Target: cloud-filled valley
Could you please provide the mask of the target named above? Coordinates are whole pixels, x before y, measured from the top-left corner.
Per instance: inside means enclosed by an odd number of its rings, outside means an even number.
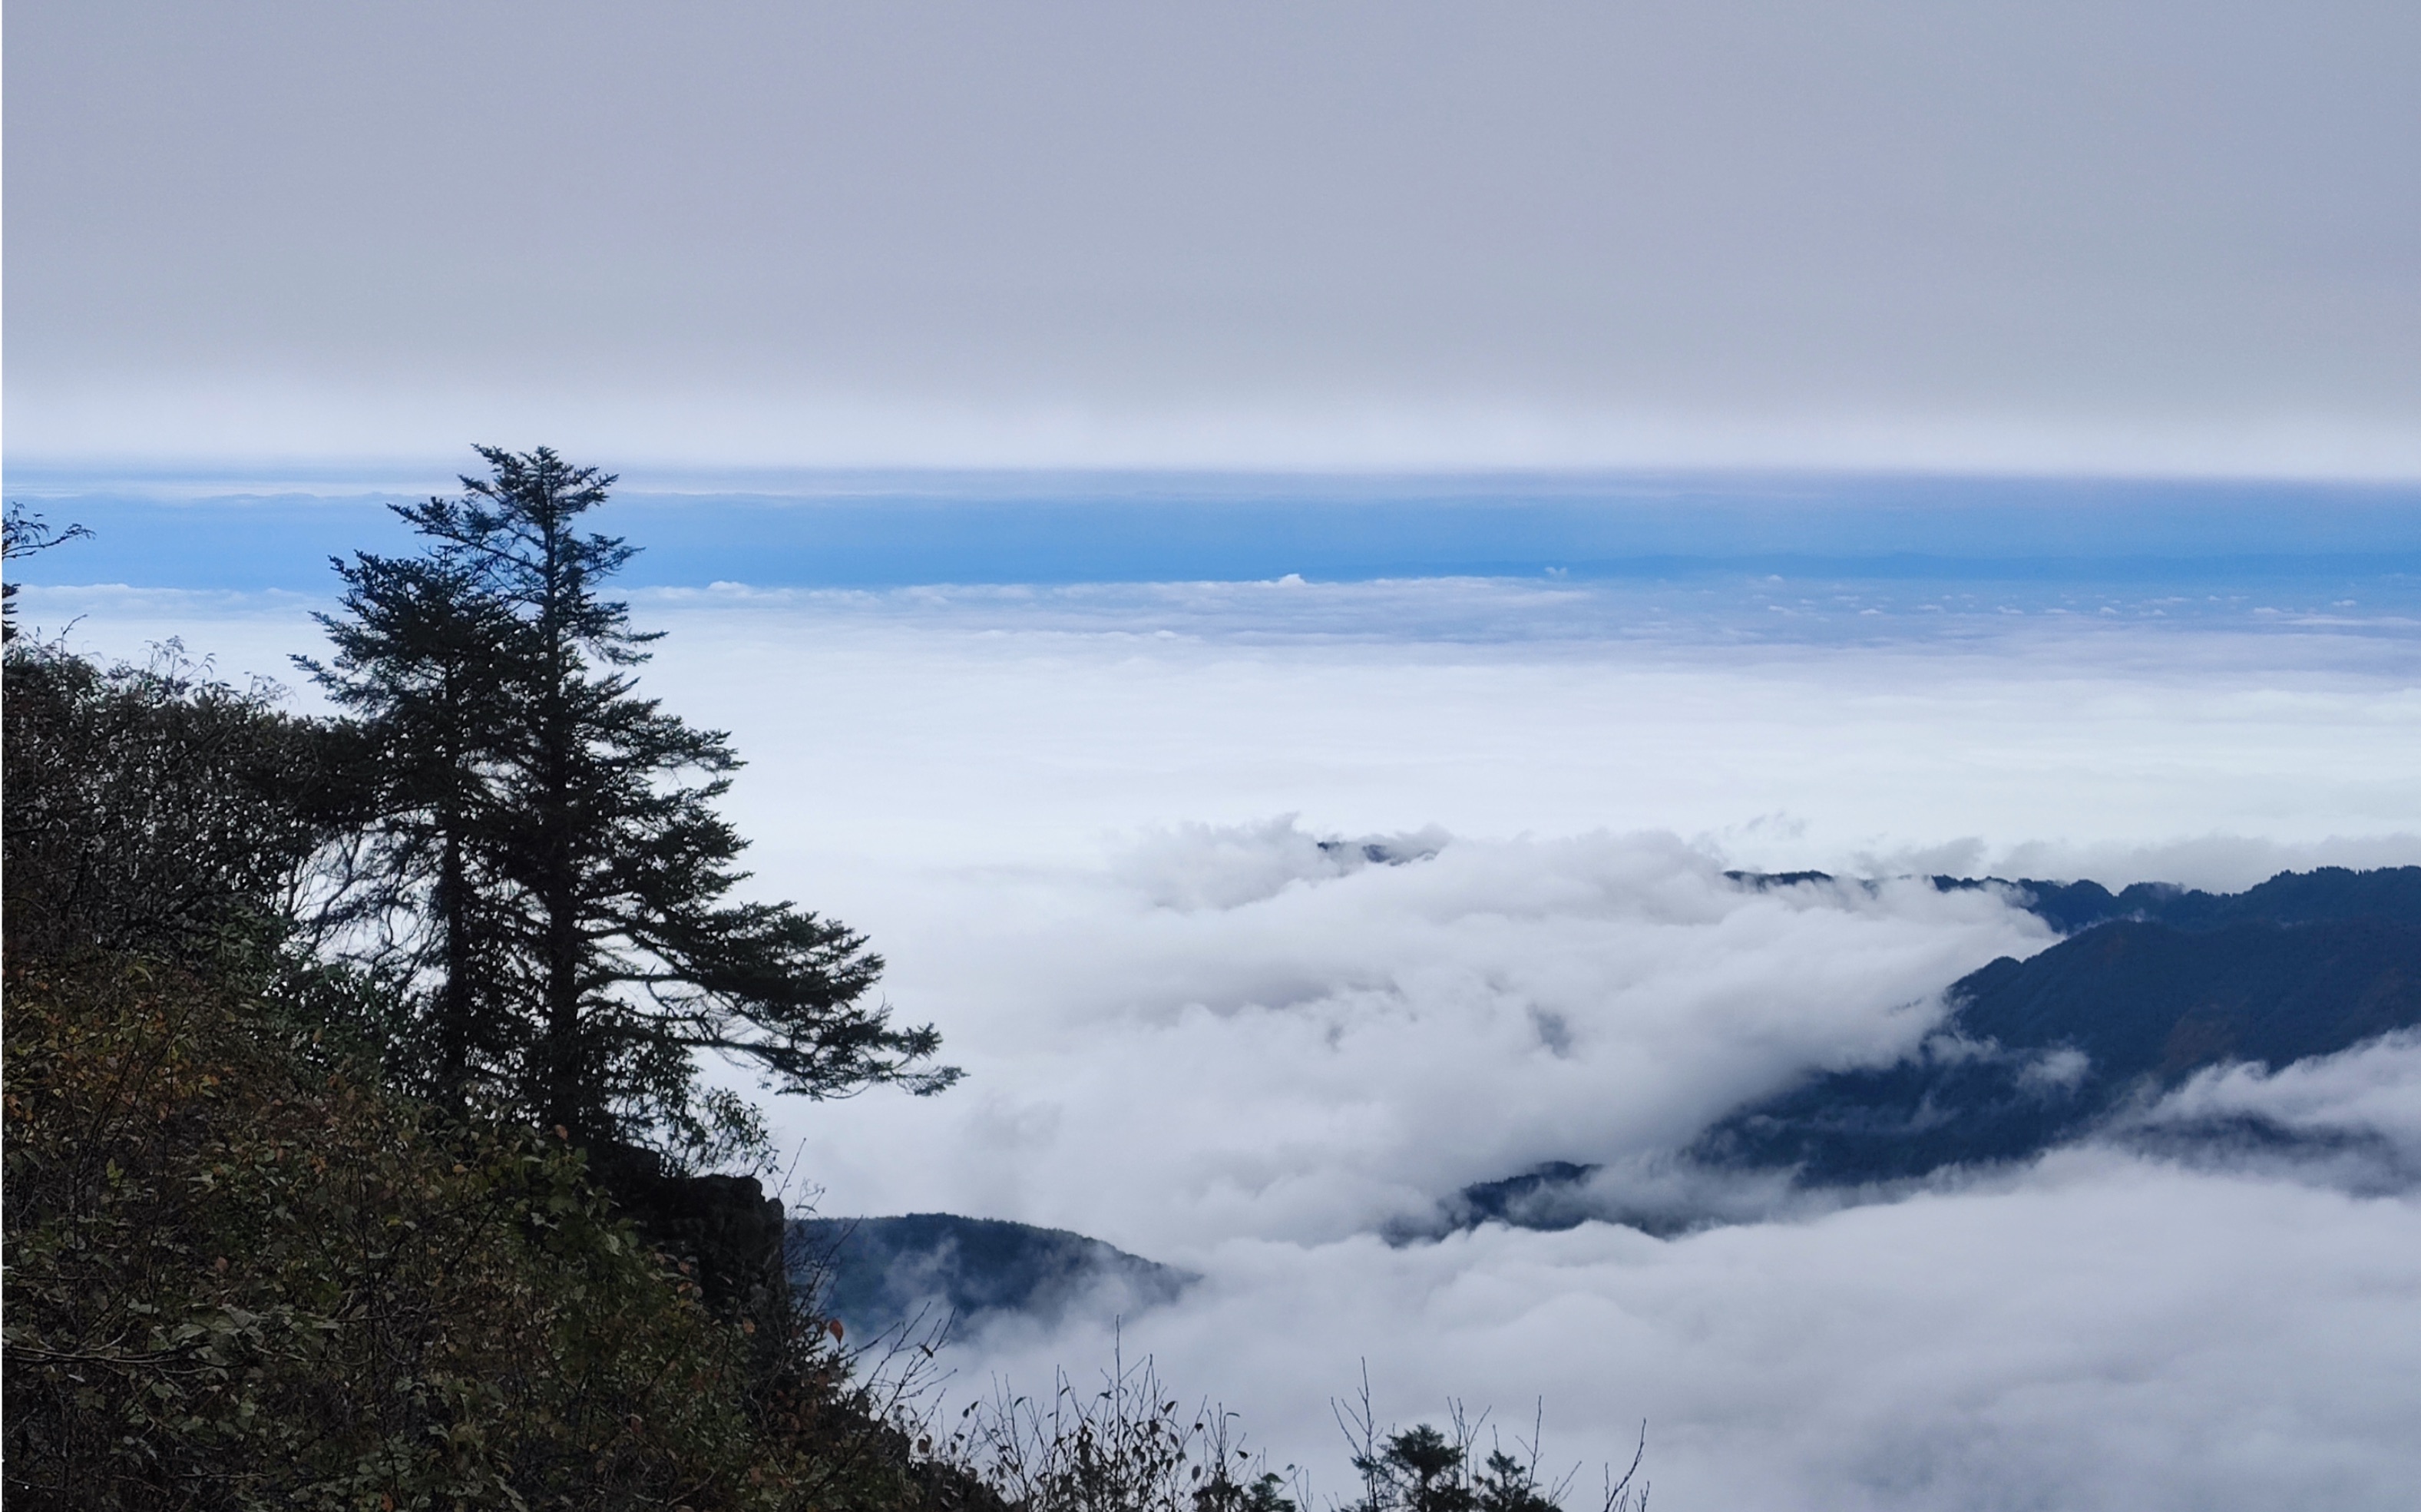
[[[912,1163],[951,1148],[989,1151],[949,1196],[956,1209],[1019,1192],[1019,1216],[1086,1231],[1157,1256],[1229,1235],[1319,1240],[1418,1217],[1435,1196],[1552,1159],[1613,1161],[1677,1147],[1723,1113],[1812,1068],[1888,1061],[1921,1039],[1942,1014],[1941,988],[1993,956],[2038,950],[2053,937],[2041,923],[1992,892],[1942,894],[1921,880],[1858,888],[1746,891],[1708,853],[1663,834],[1466,843],[1431,835],[1435,854],[1393,865],[1339,863],[1291,821],[1245,830],[1197,828],[1149,837],[1126,851],[1074,916],[1006,921],[1022,944],[980,1021],[960,1021],[958,1043],[990,1068],[957,1109],[900,1109],[876,1142]]]
[[[1095,1233],[1202,1274],[1178,1302],[1123,1317],[1124,1348],[1156,1354],[1167,1377],[1247,1408],[1266,1444],[1340,1487],[1341,1447],[1324,1409],[1367,1359],[1385,1411],[1408,1421],[1460,1395],[1520,1418],[1538,1395],[1555,1453],[1611,1458],[1646,1417],[1660,1485],[1696,1505],[2250,1507],[2319,1488],[2332,1505],[2392,1505],[2413,1467],[2402,1320],[2421,1291],[2409,1155],[2421,1066],[2401,1037],[2270,1074],[2214,1069],[2118,1128],[2028,1161],[1867,1192],[1792,1192],[1768,1175],[1693,1169],[1671,1159],[1708,1121],[1811,1069],[1890,1062],[1939,1025],[1944,985],[1993,955],[2040,952],[2054,937],[2004,891],[1938,892],[1922,881],[1753,891],[1725,878],[1717,860],[1666,835],[1441,844],[1427,861],[1341,867],[1291,823],[1155,835],[1108,868],[1102,912],[1131,912],[1122,952],[1104,916],[1037,946],[1082,962],[1003,1020],[1014,1045],[970,1034],[967,1052],[998,1067],[923,1143],[886,1115],[845,1142],[899,1164],[866,1191],[954,1163],[950,1201]],[[1604,1161],[1599,1197],[1694,1212],[1703,1225],[1662,1239],[1601,1221],[1550,1233],[1492,1224],[1410,1243],[1380,1232],[1464,1185],[1546,1159]],[[956,1357],[969,1388],[1108,1358],[1111,1318],[1049,1327],[991,1320]],[[2302,1152],[2142,1139],[2142,1131],[2250,1112],[2340,1138]]]
[[[2335,1506],[2396,1506],[2413,1473],[2410,1404],[2413,1205],[2277,1178],[2195,1170],[2086,1147],[1990,1182],[1794,1221],[1720,1227],[1668,1240],[1601,1224],[1549,1234],[1490,1226],[1431,1245],[1394,1247],[1368,1236],[1311,1246],[1233,1240],[1205,1258],[1210,1279],[1182,1303],[1127,1322],[1126,1348],[1155,1351],[1168,1376],[1247,1405],[1278,1452],[1320,1465],[1335,1489],[1342,1455],[1324,1411],[1367,1356],[1386,1412],[1406,1421],[1460,1395],[1516,1419],[1541,1395],[1551,1448],[1575,1460],[1614,1457],[1646,1418],[1660,1492],[1695,1504],[1796,1506],[2255,1507],[2304,1493]],[[1040,1340],[996,1336],[966,1365],[1024,1380],[1108,1343],[1105,1324]]]

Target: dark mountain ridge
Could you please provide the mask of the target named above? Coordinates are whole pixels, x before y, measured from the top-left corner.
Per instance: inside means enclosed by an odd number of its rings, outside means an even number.
[[[1932,878],[1942,890],[2007,885],[2067,939],[2029,959],[1998,958],[1948,989],[1949,1017],[1913,1053],[1889,1066],[1824,1073],[1726,1115],[1678,1155],[1681,1166],[1787,1177],[1801,1190],[1916,1179],[1944,1169],[2020,1161],[2091,1131],[2210,1067],[2242,1061],[2275,1069],[2421,1024],[2421,867],[2282,873],[2238,895],[2141,882],[2116,893],[2096,883]],[[1554,1161],[1514,1177],[1471,1185],[1440,1204],[1439,1224],[1449,1229],[1491,1221],[1551,1229],[1605,1217],[1661,1231],[1689,1224],[1670,1210],[1647,1211],[1594,1190],[1600,1166]],[[1730,875],[1757,890],[1836,880],[1810,873]],[[2272,1128],[2228,1129],[2228,1138],[2286,1146],[2300,1137]]]
[[[2164,924],[2184,929],[2206,929],[2246,919],[2292,924],[2379,917],[2421,921],[2421,865],[2365,870],[2327,866],[2305,872],[2282,872],[2240,894],[2217,894],[2160,882],[2136,882],[2116,893],[2093,881],[2061,882],[2032,879],[1960,878],[1940,875],[1928,879],[1942,892],[1997,886],[2015,890],[2025,907],[2065,936],[2104,922],[2129,919]],[[1726,878],[1756,890],[1810,883],[1835,883],[1874,888],[1872,881],[1838,878],[1820,871],[1765,873],[1728,871]]]
[[[2000,958],[1955,986],[1951,1019],[1915,1055],[1888,1067],[1831,1073],[1728,1116],[1704,1134],[1690,1153],[1709,1164],[1794,1167],[1803,1184],[1828,1185],[1919,1177],[1945,1166],[2023,1159],[2078,1133],[2128,1100],[2172,1088],[2201,1068],[2228,1062],[2253,1062],[2273,1069],[2421,1022],[2421,924],[2365,918],[2288,925],[2256,918],[2198,929],[2128,919],[2099,925],[2024,961]]]

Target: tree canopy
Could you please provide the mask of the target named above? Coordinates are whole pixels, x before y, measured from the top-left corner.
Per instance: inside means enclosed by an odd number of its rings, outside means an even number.
[[[547,451],[479,450],[490,475],[463,478],[464,492],[397,508],[427,543],[417,558],[359,554],[336,567],[346,587],[338,613],[322,616],[335,655],[303,664],[356,720],[378,755],[374,855],[361,875],[366,898],[418,982],[418,1019],[440,1092],[499,1098],[585,1139],[695,1145],[745,1121],[745,1110],[700,1093],[695,1054],[704,1050],[752,1063],[774,1090],[825,1099],[888,1083],[923,1095],[949,1086],[959,1072],[931,1063],[940,1040],[932,1027],[896,1028],[872,992],[883,964],[856,931],[790,903],[741,900],[742,838],[714,809],[741,763],[724,732],[695,728],[637,691],[635,674],[656,635],[633,629],[627,604],[599,590],[636,552],[621,539],[579,528],[616,480]]]

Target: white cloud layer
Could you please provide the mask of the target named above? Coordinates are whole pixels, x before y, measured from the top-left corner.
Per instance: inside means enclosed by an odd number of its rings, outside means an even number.
[[[2148,1124],[2254,1116],[2304,1135],[2363,1132],[2387,1137],[2413,1154],[2421,1154],[2421,1037],[2409,1033],[2389,1036],[2361,1048],[2288,1066],[2273,1072],[2255,1067],[2238,1066],[2204,1071],[2146,1116]]]
[[[2418,1058],[2402,1038],[2274,1075],[2210,1073],[2144,1117],[2154,1128],[2256,1112],[2302,1133],[2389,1142],[2404,1155],[2398,1183],[2326,1147],[2292,1159],[2206,1153],[2185,1164],[2090,1146],[1982,1179],[1949,1179],[1882,1206],[1779,1205],[1783,1214],[1663,1240],[1600,1224],[1551,1235],[1491,1228],[1397,1248],[1368,1231],[1460,1186],[1553,1158],[1607,1161],[1605,1182],[1634,1198],[1671,1200],[1677,1173],[1655,1158],[1731,1105],[1810,1068],[1890,1058],[1935,1022],[1940,986],[1993,954],[2038,949],[2047,934],[1996,894],[1812,885],[1755,894],[1724,881],[1713,858],[1666,835],[1441,844],[1430,861],[1344,868],[1290,823],[1149,834],[1086,879],[1001,878],[935,908],[957,921],[961,998],[999,1007],[960,1018],[960,1048],[979,1071],[958,1108],[866,1104],[804,1144],[804,1167],[831,1177],[838,1210],[914,1186],[944,1205],[1081,1228],[1203,1273],[1184,1301],[1123,1323],[1127,1354],[1154,1353],[1165,1378],[1239,1407],[1276,1458],[1313,1467],[1315,1490],[1348,1489],[1327,1404],[1368,1360],[1382,1411],[1406,1423],[1460,1396],[1519,1421],[1541,1396],[1553,1454],[1617,1459],[1643,1417],[1666,1504],[1823,1508],[2247,1508],[2300,1498],[2348,1508],[2398,1506],[2420,1462],[2421,1410],[2400,1385],[2421,1363],[2406,1321],[2421,1292],[2413,1159]],[[1098,1317],[1046,1334],[1011,1323],[957,1351],[964,1389],[1108,1359],[1111,1323]],[[1687,1195],[1754,1220],[1766,1192],[1712,1187]]]
[[[1128,1357],[1153,1352],[1165,1378],[1238,1405],[1277,1459],[1313,1465],[1315,1491],[1348,1490],[1328,1400],[1351,1390],[1367,1357],[1382,1415],[1406,1424],[1460,1396],[1526,1430],[1532,1403],[1542,1397],[1550,1458],[1621,1461],[1642,1419],[1660,1504],[1780,1509],[2070,1508],[2097,1512],[2243,1512],[2298,1503],[2357,1509],[2403,1507],[2421,1462],[2421,1413],[2408,1386],[2421,1357],[2408,1322],[2421,1293],[2421,1207],[2278,1179],[2195,1171],[2090,1149],[2067,1152],[2004,1182],[1791,1222],[1715,1228],[1667,1242],[1600,1224],[1553,1235],[1487,1228],[1434,1245],[1394,1249],[1368,1238],[1314,1245],[1233,1240],[1199,1262],[1210,1278],[1182,1303],[1125,1324]],[[963,1359],[973,1383],[993,1371],[1033,1383],[1054,1363],[1108,1357],[1106,1325],[1045,1339],[997,1337]]]
[[[2204,1071],[2168,1097],[2127,1120],[2116,1132],[2164,1148],[2241,1167],[2267,1169],[2366,1194],[2403,1192],[2421,1185],[2421,1035],[2407,1030],[2340,1052],[2269,1070],[2259,1066],[2225,1066]]]
[[[1385,835],[1435,824],[1464,837],[1669,830],[1741,866],[1863,873],[1923,869],[2241,888],[2288,865],[2398,864],[2421,852],[2421,803],[2407,755],[2421,740],[2413,622],[2240,614],[2203,621],[2178,601],[2132,606],[2126,619],[2015,610],[1988,595],[1967,614],[1823,615],[1728,584],[1719,595],[1592,592],[1543,583],[1418,582],[757,593],[735,585],[640,595],[639,619],[669,631],[648,679],[679,712],[731,732],[745,757],[732,810],[773,884],[897,930],[873,894],[922,888],[921,867],[1101,865],[1105,838],[1199,823],[1237,826],[1292,812],[1316,834]],[[117,655],[178,633],[230,669],[295,679],[286,655],[317,644],[300,597],[27,587],[26,619]]]
[[[1726,879],[1716,859],[1668,835],[1598,835],[1554,841],[1445,841],[1431,859],[1339,871],[1291,823],[1148,836],[1101,877],[992,879],[930,901],[953,915],[954,941],[916,970],[933,999],[956,1001],[954,1051],[976,1074],[954,1107],[868,1103],[844,1119],[795,1121],[829,1202],[851,1208],[916,1186],[946,1208],[1080,1229],[1158,1257],[1182,1259],[1227,1236],[1323,1240],[1429,1214],[1439,1197],[1550,1159],[1619,1162],[1672,1148],[1730,1107],[1812,1068],[1891,1060],[1938,1021],[1941,987],[2000,953],[2030,954],[2053,936],[1992,893],[1941,894],[1919,881],[1753,891]]]

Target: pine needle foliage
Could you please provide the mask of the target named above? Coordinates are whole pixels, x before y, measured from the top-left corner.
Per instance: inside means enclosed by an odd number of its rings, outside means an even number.
[[[695,728],[637,691],[635,675],[657,634],[633,629],[627,604],[600,592],[636,548],[582,527],[615,479],[542,449],[523,454],[485,447],[488,476],[463,478],[463,493],[398,508],[428,545],[415,560],[360,555],[337,566],[346,586],[340,613],[323,617],[336,655],[304,666],[368,730],[391,779],[380,794],[383,901],[422,922],[418,958],[441,1094],[458,1098],[484,1090],[582,1142],[621,1141],[674,1149],[712,1145],[716,1108],[697,1092],[695,1055],[708,1051],[754,1065],[773,1089],[821,1099],[888,1083],[923,1095],[948,1087],[960,1073],[930,1063],[940,1042],[931,1027],[897,1028],[872,991],[883,964],[856,931],[790,904],[736,900],[743,839],[714,810],[741,763],[724,732]]]

